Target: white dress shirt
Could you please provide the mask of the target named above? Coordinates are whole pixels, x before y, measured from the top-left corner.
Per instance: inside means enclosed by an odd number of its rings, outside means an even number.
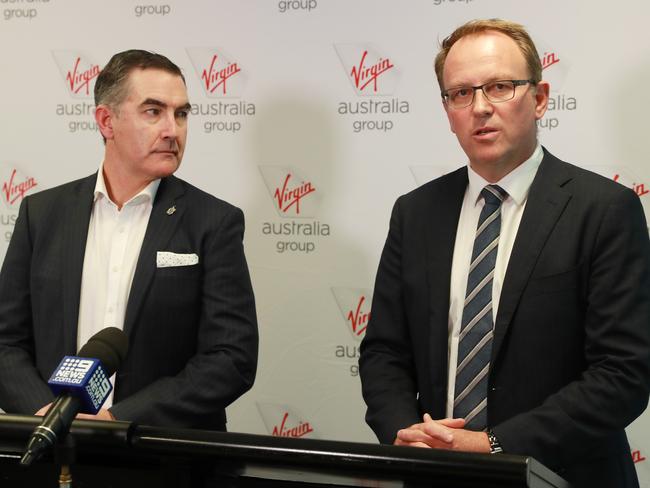
[[[83,266],[78,321],[77,348],[81,347],[96,333],[106,327],[112,326],[123,330],[127,302],[140,251],[160,180],[153,181],[124,204],[121,209],[110,199],[104,180],[102,166],[99,170],[95,188],[93,206],[89,223]],[[108,408],[112,403],[112,393],[103,408]]]
[[[464,197],[458,224],[453,256],[450,286],[449,333],[448,354],[449,368],[446,415],[451,418],[453,412],[459,336],[460,331],[470,263],[479,217],[485,201],[480,194],[484,187],[491,184],[480,176],[468,165],[468,174],[469,182]],[[495,184],[504,189],[508,195],[501,205],[501,227],[492,288],[493,321],[496,319],[501,291],[508,263],[521,218],[525,207],[529,190],[543,157],[543,152],[539,142],[531,157],[524,162]]]

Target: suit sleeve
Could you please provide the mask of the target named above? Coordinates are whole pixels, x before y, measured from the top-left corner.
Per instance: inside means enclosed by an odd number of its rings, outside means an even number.
[[[31,305],[30,282],[32,255],[32,241],[30,233],[29,197],[21,202],[18,216],[0,275],[0,407],[9,413],[32,414],[52,400],[53,396],[46,383],[36,368]]]
[[[381,257],[376,278],[370,320],[366,333],[361,345],[359,362],[363,396],[367,406],[366,420],[381,443],[393,444],[398,430],[421,421],[417,397],[417,390],[411,341],[403,299],[402,262],[402,234],[400,208],[400,199],[393,208],[388,236]]]
[[[202,308],[197,340],[197,351],[180,373],[173,377],[162,377],[136,393],[113,405],[110,410],[116,418],[155,425],[170,425],[192,427],[203,423],[200,419],[212,417],[252,387],[256,371],[258,347],[258,334],[253,292],[243,248],[244,220],[242,211],[233,207],[223,218],[215,232],[208,237],[202,254],[204,275],[202,287]]]
[[[507,452],[531,455],[552,467],[570,464],[590,453],[590,446],[609,444],[605,440],[624,428],[643,412],[647,404],[650,387],[650,247],[645,219],[639,199],[632,191],[619,192],[608,204],[599,227],[591,256],[585,256],[590,268],[586,290],[586,307],[584,315],[584,353],[587,366],[582,375],[549,397],[538,407],[494,426],[493,430]]]

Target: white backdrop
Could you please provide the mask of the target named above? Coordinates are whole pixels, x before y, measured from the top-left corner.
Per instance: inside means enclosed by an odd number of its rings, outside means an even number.
[[[188,147],[179,175],[200,187],[243,208],[247,221],[245,244],[256,295],[261,338],[260,365],[254,388],[229,409],[229,430],[371,442],[376,440],[363,421],[364,411],[357,368],[358,346],[367,322],[374,278],[394,199],[423,182],[465,163],[464,156],[448,128],[431,64],[440,40],[466,20],[481,17],[504,17],[526,24],[537,43],[552,87],[552,104],[539,129],[540,140],[561,158],[596,171],[637,190],[647,214],[650,207],[647,137],[649,103],[650,48],[647,33],[650,3],[630,0],[618,5],[593,1],[439,0],[291,0],[204,0],[139,3],[132,1],[0,0],[0,260],[4,255],[22,196],[95,172],[102,158],[102,144],[92,117],[94,78],[113,53],[130,48],[150,49],[167,55],[184,70],[193,107]],[[628,429],[643,486],[650,487],[650,414],[646,414]]]

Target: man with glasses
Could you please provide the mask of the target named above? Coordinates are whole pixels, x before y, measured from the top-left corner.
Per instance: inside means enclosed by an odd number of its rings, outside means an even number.
[[[624,428],[645,410],[650,388],[650,248],[645,218],[637,195],[630,189],[557,159],[538,143],[536,122],[546,113],[550,85],[541,79],[541,63],[532,40],[522,26],[499,19],[470,21],[445,39],[434,63],[449,124],[469,160],[467,166],[426,184],[397,200],[377,275],[370,321],[361,347],[360,370],[368,422],[382,443],[489,453],[501,452],[533,456],[579,487],[636,487],[638,483]]]

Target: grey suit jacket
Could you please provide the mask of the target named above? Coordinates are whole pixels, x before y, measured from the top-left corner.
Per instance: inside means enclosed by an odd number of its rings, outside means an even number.
[[[118,374],[112,413],[118,419],[153,425],[225,429],[225,407],[252,386],[256,371],[258,340],[254,298],[242,244],[244,225],[242,211],[172,176],[162,180],[156,196],[139,257],[128,300],[124,328],[130,342],[128,354]],[[75,354],[82,268],[96,176],[92,176],[29,196],[22,202],[14,231],[0,275],[0,405],[6,412],[31,414],[53,399],[46,381],[63,356]],[[156,268],[156,251],[199,254],[198,266]]]
[[[650,247],[645,219],[638,197],[630,189],[562,161],[546,152],[533,182],[506,271],[496,320],[489,377],[488,422],[507,452],[533,456],[579,486],[626,487],[638,486],[624,428],[645,409],[650,389]],[[382,443],[392,443],[398,430],[419,422],[426,411],[436,418],[445,418],[448,371],[448,320],[451,267],[457,224],[467,183],[467,168],[461,168],[400,197],[395,205],[376,280],[370,321],[361,347],[360,368],[364,397],[368,407],[366,419]]]

